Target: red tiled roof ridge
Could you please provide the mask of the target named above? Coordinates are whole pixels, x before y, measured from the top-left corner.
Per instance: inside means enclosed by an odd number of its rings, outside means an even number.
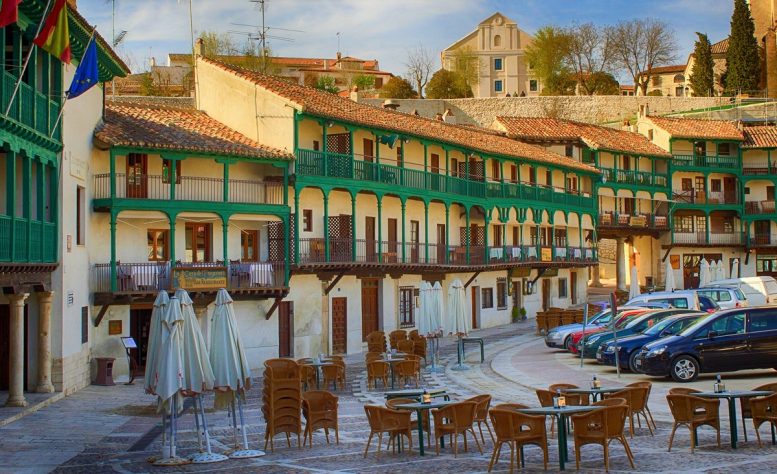
[[[747,126],[743,128],[743,132],[745,139],[742,148],[777,148],[777,126],[769,125],[758,125],[756,126]]]
[[[576,169],[592,173],[600,173],[596,168],[579,162],[536,146],[518,142],[505,136],[461,126],[424,117],[411,115],[369,104],[358,102],[332,94],[236,66],[205,58],[199,58],[204,62],[235,75],[263,88],[295,105],[300,111],[346,122],[356,123],[409,135],[429,138],[478,151],[488,155],[499,155],[525,159],[529,161]],[[482,140],[486,136],[500,142],[487,143]],[[393,116],[392,120],[380,121],[380,117]],[[431,127],[439,127],[448,130],[437,130],[437,134]],[[460,136],[455,136],[452,131],[458,131]],[[364,112],[368,111],[377,113],[368,115]]]
[[[744,140],[744,135],[734,122],[725,120],[715,119],[687,118],[657,116],[653,115],[649,115],[645,117],[656,125],[664,129],[672,135],[681,138],[701,138],[728,139],[738,141]]]
[[[659,74],[664,73],[685,71],[687,67],[687,63],[685,64],[680,64],[663,66],[659,66],[648,69],[642,72],[641,75],[648,74],[646,73]]]

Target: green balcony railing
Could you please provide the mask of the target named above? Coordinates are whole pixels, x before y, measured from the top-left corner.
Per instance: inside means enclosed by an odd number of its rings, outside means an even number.
[[[52,136],[56,140],[60,140],[61,132],[61,125],[57,127],[56,133],[52,134],[52,129],[55,124],[61,108],[59,101],[49,99],[45,94],[37,91],[30,85],[22,82],[15,98],[8,117],[33,130],[47,136]],[[4,112],[10,101],[17,79],[13,74],[3,70],[2,75],[3,92],[0,106]]]
[[[708,155],[679,155],[673,155],[672,163],[675,168],[715,168],[735,171],[740,168],[740,161],[738,156]]]
[[[57,240],[55,223],[39,221],[0,215],[0,262],[30,263],[49,262],[57,262]]]
[[[610,168],[601,169],[605,182],[634,185],[661,187],[667,187],[668,179],[667,175],[655,174],[651,172],[631,170],[618,170]]]
[[[338,178],[382,183],[387,185],[419,190],[440,192],[478,198],[531,200],[566,206],[573,206],[594,209],[595,200],[589,195],[564,189],[518,183],[489,181],[465,178],[387,164],[379,164],[370,161],[353,159],[352,155],[297,149],[296,174],[303,176],[316,176]]]

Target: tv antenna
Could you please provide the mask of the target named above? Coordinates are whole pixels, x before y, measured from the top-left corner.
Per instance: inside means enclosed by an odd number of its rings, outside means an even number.
[[[234,23],[231,25],[249,27],[257,33],[242,31],[229,31],[229,33],[245,35],[250,40],[259,40],[262,60],[261,63],[261,72],[266,74],[267,66],[268,46],[269,40],[275,40],[289,42],[294,42],[294,38],[275,34],[271,34],[276,31],[281,32],[303,33],[303,31],[291,29],[267,26],[265,20],[267,6],[268,0],[248,0],[258,5],[261,13],[261,26],[248,24]]]

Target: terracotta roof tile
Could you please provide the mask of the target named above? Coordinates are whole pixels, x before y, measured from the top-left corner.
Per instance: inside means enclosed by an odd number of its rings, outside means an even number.
[[[291,160],[294,155],[284,151],[262,145],[219,122],[203,112],[194,109],[173,107],[106,102],[105,120],[94,132],[95,139],[108,145],[206,153],[222,155],[233,155],[252,158]]]
[[[567,120],[547,118],[519,117],[505,117],[501,116],[496,119],[505,129],[509,135],[520,140],[541,141],[581,141],[592,149],[597,150],[603,149],[618,152],[670,158],[671,154],[649,141],[646,137],[638,133]]]
[[[317,116],[380,129],[400,134],[435,140],[482,153],[523,159],[534,162],[566,167],[592,173],[599,173],[595,168],[578,162],[536,146],[530,145],[484,130],[479,130],[403,113],[357,102],[312,88],[291,83],[275,77],[261,74],[203,58],[203,61],[243,78],[289,101],[300,111]]]
[[[711,50],[712,54],[723,54],[727,53],[729,44],[729,38],[725,39],[711,45]]]
[[[649,116],[648,119],[653,122],[656,126],[665,130],[674,138],[694,138],[717,139],[737,141],[745,140],[743,134],[732,121],[710,120],[683,118],[673,118],[653,116]]]
[[[743,128],[744,138],[743,148],[777,148],[777,126],[750,126]]]
[[[686,70],[686,64],[676,64],[678,65],[673,65],[657,67],[652,68],[646,71],[641,74],[643,75],[649,72],[651,74],[658,74],[681,73]]]

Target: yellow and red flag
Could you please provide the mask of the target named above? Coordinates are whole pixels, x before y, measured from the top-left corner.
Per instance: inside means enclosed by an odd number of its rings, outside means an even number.
[[[70,64],[71,60],[71,54],[66,0],[55,0],[54,6],[45,21],[39,35],[35,38],[34,43],[66,63]]]
[[[21,2],[21,0],[0,0],[0,28],[16,23],[18,19],[18,6]]]

